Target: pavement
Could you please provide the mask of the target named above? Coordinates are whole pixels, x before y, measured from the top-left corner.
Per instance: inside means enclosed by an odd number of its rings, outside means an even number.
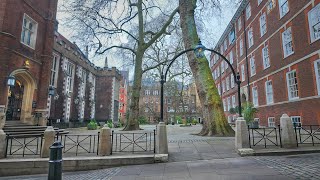
[[[128,180],[133,179],[137,180],[144,179],[160,180],[171,179],[190,179],[199,180],[204,179],[225,180],[257,180],[263,180],[272,179],[276,180],[303,179],[310,180],[320,179],[318,172],[320,168],[320,153],[299,155],[273,156],[261,156],[241,157],[234,151],[234,138],[230,137],[204,137],[193,135],[201,129],[200,125],[188,127],[171,126],[169,125],[167,129],[168,133],[169,157],[169,162],[165,163],[140,165],[135,165],[118,167],[89,171],[67,172],[63,174],[63,180],[73,179],[98,180],[110,179],[115,180]],[[0,180],[19,180],[23,179],[30,180],[38,180],[47,179],[47,175],[36,175],[33,176],[0,177]],[[143,128],[153,128],[155,126],[147,126]]]

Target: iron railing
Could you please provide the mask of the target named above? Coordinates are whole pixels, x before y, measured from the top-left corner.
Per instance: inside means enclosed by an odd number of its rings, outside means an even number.
[[[156,141],[155,140],[156,130],[153,130],[153,132],[144,132],[138,133],[140,132],[134,133],[129,133],[131,132],[126,133],[120,132],[116,132],[112,131],[111,137],[112,141],[112,153],[115,152],[129,152],[133,153],[140,152],[151,152],[155,153],[155,146]]]
[[[313,146],[316,144],[320,144],[320,125],[304,125],[296,126],[296,124],[294,124],[294,128],[296,136],[297,146],[298,148],[299,144],[312,144]]]
[[[75,153],[76,156],[78,156],[78,154],[91,153],[95,153],[98,155],[99,144],[100,140],[99,138],[100,132],[96,133],[98,134],[92,134],[86,135],[80,134],[82,135],[75,135],[65,134],[63,135],[57,134],[56,139],[57,140],[61,141],[62,145],[64,146],[63,151],[63,153]]]
[[[10,135],[10,134],[6,136],[6,150],[5,157],[7,157],[9,155],[22,155],[23,158],[26,155],[41,155],[41,151],[43,136],[43,134],[39,135],[30,135],[20,136]]]
[[[267,146],[278,146],[282,147],[281,136],[281,129],[279,124],[278,128],[274,127],[275,128],[250,128],[248,125],[249,143],[250,148],[253,146],[258,146],[262,147],[267,148]]]

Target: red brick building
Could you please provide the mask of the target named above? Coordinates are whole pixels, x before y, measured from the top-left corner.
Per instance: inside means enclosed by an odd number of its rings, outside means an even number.
[[[47,111],[48,87],[50,74],[54,37],[54,25],[56,16],[57,0],[43,1],[45,0],[0,0],[0,82],[2,83],[0,86],[0,127],[2,127],[6,119],[11,120],[16,120],[20,119],[24,122],[30,124],[34,123],[35,118],[32,114],[36,112],[41,115],[40,122],[44,123]],[[15,76],[15,86],[11,88],[6,84],[9,76]]]
[[[219,41],[215,49],[226,57],[241,76],[241,95],[242,101],[251,101],[259,111],[255,119],[259,121],[261,126],[267,126],[271,127],[278,124],[282,114],[286,113],[290,116],[293,122],[305,125],[320,124],[320,8],[320,0],[244,0],[241,4]],[[235,107],[238,103],[237,96],[237,89],[232,76],[230,68],[216,55],[212,54],[210,62],[214,79],[223,99],[225,112],[231,122],[235,117],[228,112],[231,107]]]
[[[121,71],[122,78],[120,82],[119,102],[119,118],[122,123],[125,123],[126,121],[126,117],[128,102],[128,98],[127,96],[129,84],[129,71]]]
[[[56,19],[57,0],[0,0],[0,83],[0,127],[1,129],[6,121],[21,121],[25,123],[46,125],[48,119],[53,119],[62,122],[69,122],[73,121],[80,122],[84,120],[93,119],[100,121],[105,121],[110,119],[117,123],[118,119],[119,97],[119,90],[121,75],[119,71],[115,68],[103,67],[105,68],[96,67],[79,48],[76,44],[70,42],[56,31],[58,26]],[[54,96],[49,96],[49,87],[53,87],[56,90]],[[14,84],[9,85],[8,79],[15,79]]]
[[[59,122],[81,122],[85,120],[93,119],[104,122],[111,120],[117,123],[118,121],[119,97],[120,82],[122,78],[120,72],[115,67],[111,68],[106,67],[102,68],[96,66],[88,60],[86,53],[83,53],[77,45],[69,41],[56,31],[54,41],[54,49],[51,69],[50,84],[48,85],[55,87],[56,92],[54,97],[49,98],[48,105],[50,112],[48,118]]]

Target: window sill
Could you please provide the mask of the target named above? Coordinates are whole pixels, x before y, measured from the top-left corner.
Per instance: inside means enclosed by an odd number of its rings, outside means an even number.
[[[287,55],[285,55],[283,59],[289,58],[288,57],[293,55],[295,52],[293,50],[293,52]]]
[[[26,46],[31,49],[34,50],[35,50],[35,48],[29,45],[24,43],[25,42],[20,41],[22,45],[23,44],[25,46]]]
[[[318,41],[319,39],[320,41],[320,38],[316,38],[318,39],[312,39],[310,43],[310,45]]]
[[[295,97],[294,98],[290,98],[287,100],[291,101],[294,101],[299,99],[299,97]]]
[[[271,67],[270,66],[270,65],[266,67],[264,67],[264,71],[265,70]]]

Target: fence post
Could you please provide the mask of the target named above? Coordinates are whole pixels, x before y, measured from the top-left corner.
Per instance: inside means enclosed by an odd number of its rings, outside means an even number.
[[[6,140],[6,136],[5,132],[1,129],[0,130],[0,159],[5,158],[6,156],[6,152],[7,154],[6,149],[7,144]]]
[[[160,122],[157,127],[156,142],[156,153],[159,154],[168,154],[168,146],[167,137],[166,124],[164,122]]]
[[[293,124],[290,118],[287,114],[283,114],[280,119],[281,134],[282,146],[282,147],[287,148],[296,148],[296,143],[295,133],[294,129]]]
[[[235,141],[235,145],[236,149],[249,148],[249,140],[248,127],[246,123],[246,122],[243,117],[238,117],[236,121]]]
[[[111,154],[111,145],[112,147],[111,140],[111,130],[106,123],[103,128],[100,130],[99,139],[99,146],[98,155],[101,156],[106,156]]]
[[[61,180],[62,178],[62,150],[63,146],[60,141],[56,141],[58,142],[54,142],[50,148],[49,168],[48,176],[48,180]]]
[[[48,126],[44,133],[44,134],[43,138],[44,137],[41,149],[41,155],[39,155],[43,158],[45,158],[49,157],[50,152],[50,148],[53,143],[54,143],[55,139],[56,132],[55,131],[53,127],[52,126]]]

